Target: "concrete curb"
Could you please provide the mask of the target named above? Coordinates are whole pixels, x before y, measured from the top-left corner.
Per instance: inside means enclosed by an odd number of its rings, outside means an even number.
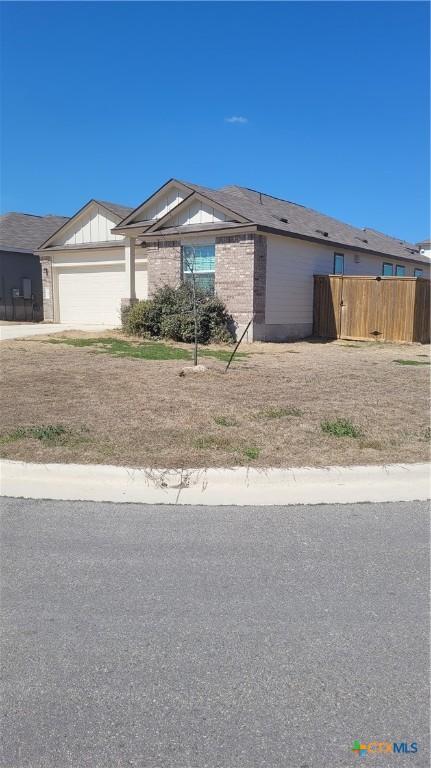
[[[314,468],[258,469],[254,468],[165,470],[161,469],[138,469],[103,465],[35,464],[0,459],[0,491],[2,496],[45,499],[126,502],[155,504],[224,505],[272,505],[377,502],[426,500],[431,497],[430,464],[397,464],[382,466],[365,466]]]

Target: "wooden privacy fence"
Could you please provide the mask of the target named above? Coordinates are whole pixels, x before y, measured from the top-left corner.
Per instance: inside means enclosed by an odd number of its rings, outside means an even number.
[[[326,338],[339,338],[357,340],[372,340],[428,343],[430,339],[430,282],[426,278],[320,275],[314,275],[313,335]]]

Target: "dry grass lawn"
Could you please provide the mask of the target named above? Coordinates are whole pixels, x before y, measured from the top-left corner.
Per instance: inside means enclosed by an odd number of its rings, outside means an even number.
[[[208,357],[201,360],[208,367],[204,374],[179,375],[185,360],[145,360],[101,354],[93,347],[78,347],[50,343],[47,338],[35,337],[31,339],[2,342],[0,349],[2,369],[0,451],[2,457],[40,462],[87,462],[159,467],[188,467],[250,465],[263,467],[424,461],[429,459],[429,365],[402,365],[394,360],[429,363],[425,346],[338,342],[326,343],[257,344],[241,347],[250,357],[234,364],[226,375],[223,362]],[[350,420],[360,433],[358,437],[336,436],[323,432],[321,422],[338,418]],[[95,334],[69,333],[62,336],[86,338]],[[52,434],[41,429],[50,425],[58,429]]]

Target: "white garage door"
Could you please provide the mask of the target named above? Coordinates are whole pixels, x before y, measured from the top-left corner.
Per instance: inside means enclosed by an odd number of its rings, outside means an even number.
[[[98,324],[116,326],[120,324],[120,318],[121,298],[125,296],[125,269],[120,265],[91,267],[68,268],[58,269],[58,313],[60,322]]]

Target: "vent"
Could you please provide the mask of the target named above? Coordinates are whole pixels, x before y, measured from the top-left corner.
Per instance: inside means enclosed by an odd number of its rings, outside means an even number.
[[[362,242],[366,244],[368,244],[368,240],[364,238],[360,238],[359,236],[354,236],[354,239],[357,239]]]
[[[275,215],[273,215],[273,219],[274,218],[283,223],[287,224],[289,223],[288,219],[284,217],[280,217]]]
[[[315,231],[320,234],[324,236],[324,237],[328,237],[328,233],[329,232],[318,229],[316,229]]]

